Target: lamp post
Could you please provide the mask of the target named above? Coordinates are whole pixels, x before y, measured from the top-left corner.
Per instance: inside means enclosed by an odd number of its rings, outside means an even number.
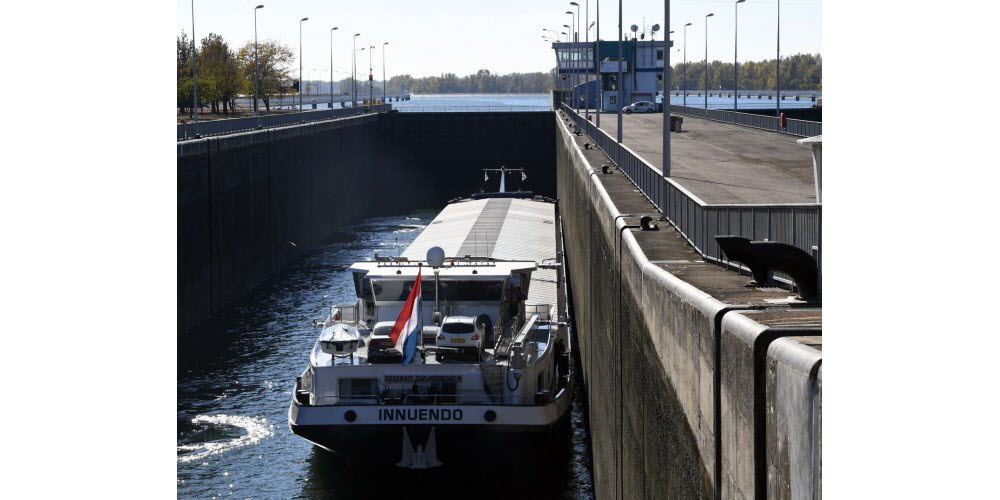
[[[708,54],[708,18],[714,16],[714,13],[710,13],[705,16],[705,88],[705,109],[708,110],[708,93],[709,77]]]
[[[684,70],[682,71],[683,79],[683,106],[686,107],[686,96],[687,92],[686,83],[686,70],[687,66],[686,59],[686,29],[693,24],[689,22],[684,25],[683,33],[684,41],[683,58],[683,62]]]
[[[734,111],[738,110],[738,31],[738,5],[745,2],[745,0],[736,0],[734,7]]]
[[[556,40],[553,40],[553,43],[557,43],[561,41],[560,38],[560,32],[550,29],[542,28],[543,32],[550,32],[554,34]],[[560,77],[559,74],[559,65],[557,59],[557,88],[559,88],[561,84],[559,82]],[[547,38],[544,34],[542,38]]]
[[[383,98],[382,102],[384,105],[386,98],[386,90],[387,84],[385,66],[385,53],[386,47],[390,42],[384,42],[382,46],[382,53],[383,59],[382,63],[383,71]]]
[[[780,0],[777,0],[777,37],[776,70],[776,115],[780,118],[781,113],[780,100],[781,102],[780,93],[780,16]]]
[[[618,95],[616,107],[617,109],[617,143],[622,143],[622,103],[624,100],[624,95],[622,81],[623,77],[622,68],[622,61],[624,57],[623,51],[622,32],[622,0],[619,0],[618,5],[618,59],[617,63],[618,67],[616,84]]]
[[[670,50],[670,33],[674,33],[670,29],[670,0],[664,0],[664,29],[667,33],[664,37],[663,86],[664,90],[663,99],[663,140],[662,149],[663,153],[662,161],[663,189],[664,197],[668,190],[667,178],[671,176],[671,157],[670,148],[671,144],[670,131],[670,106],[669,91],[671,79]],[[661,214],[661,219],[665,219],[666,215],[665,198],[660,208]]]
[[[192,61],[193,83],[193,105],[192,109],[194,116],[194,133],[195,137],[198,137],[198,124],[199,112],[197,92],[197,72],[196,51],[197,45],[195,33],[194,16],[194,0],[191,0],[192,22]]]
[[[576,49],[577,59],[577,71],[575,80],[577,88],[579,87],[581,76],[579,72],[582,68],[580,67],[583,59],[583,51],[580,47]],[[575,21],[576,31],[576,38],[575,42],[579,43],[579,30],[580,12],[579,8],[580,6],[577,2],[573,1],[568,4],[576,7]],[[580,107],[580,102],[579,95],[575,97],[577,113],[579,113]]]
[[[352,107],[356,106],[355,105],[357,92],[356,79],[356,54],[357,50],[356,45],[356,37],[360,36],[360,33],[356,33],[353,38],[352,55]]]
[[[254,10],[254,73],[255,85],[254,100],[253,104],[254,114],[258,119],[258,129],[259,127],[259,112],[258,108],[259,92],[259,75],[258,52],[257,27],[257,10],[262,9],[265,5],[257,5]]]
[[[329,90],[330,96],[330,108],[332,111],[334,105],[333,88],[333,32],[339,29],[336,27],[332,27],[330,31],[330,76],[329,74],[330,84]]]
[[[577,74],[579,54],[577,53],[575,45],[570,48],[571,60],[573,70],[574,80],[572,92],[569,94],[573,105],[572,107],[578,111],[578,101],[575,96],[576,92],[576,86],[578,85]],[[570,24],[568,27],[571,34],[571,42],[575,44],[578,39],[578,32],[576,28],[575,14],[571,11],[564,12],[570,16]]]
[[[595,78],[597,81],[597,93],[599,97],[599,103],[597,103],[596,112],[596,119],[595,123],[598,128],[600,127],[601,112],[603,107],[603,82],[600,74],[600,70],[599,66],[600,62],[600,11],[599,0],[597,0],[596,11],[596,28],[594,50],[594,70]]]
[[[371,45],[369,48],[369,59],[370,59],[368,80],[369,80],[370,93],[369,100],[369,105],[371,105],[373,100],[373,68],[372,62],[373,54],[375,46]]]
[[[302,23],[309,20],[307,17],[300,19],[300,37],[299,58],[300,62],[299,81],[299,87],[298,91],[299,97],[300,117],[303,117],[302,112],[303,114],[302,89],[303,91],[302,70],[303,61],[302,56]]]
[[[564,24],[563,27],[567,28],[568,33],[567,36],[567,43],[572,42],[573,34],[573,30],[571,26]],[[567,63],[567,68],[572,68],[572,50],[567,48],[567,54],[569,55]],[[566,88],[568,92],[570,84],[568,78],[566,81]],[[564,96],[564,102],[565,100],[565,94]]]

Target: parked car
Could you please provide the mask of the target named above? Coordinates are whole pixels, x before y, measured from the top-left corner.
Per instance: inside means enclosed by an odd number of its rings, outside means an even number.
[[[652,113],[656,111],[656,106],[654,103],[647,101],[639,101],[623,108],[623,112],[627,114],[634,112],[641,112]]]
[[[368,351],[368,359],[373,362],[400,362],[402,354],[395,349],[395,343],[388,335],[395,323],[394,321],[383,321],[375,324],[371,334],[367,341]]]
[[[440,332],[436,339],[436,346],[440,348],[447,348],[438,351],[436,356],[439,361],[447,357],[453,357],[452,354],[465,355],[478,358],[482,349],[485,332],[485,324],[476,321],[476,317],[466,316],[450,316],[443,319]]]

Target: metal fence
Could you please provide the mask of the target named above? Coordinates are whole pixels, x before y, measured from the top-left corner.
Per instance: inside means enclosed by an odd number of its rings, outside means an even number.
[[[432,112],[436,113],[453,112],[461,113],[464,112],[551,112],[552,108],[547,105],[518,105],[472,106],[412,105],[405,103],[396,105],[395,110],[402,112]]]
[[[334,119],[370,113],[390,111],[393,106],[389,104],[382,104],[352,108],[330,109],[314,111],[294,112],[256,117],[203,121],[197,123],[197,136],[203,137],[285,126],[301,123]],[[177,124],[177,141],[196,138],[195,123]]]
[[[783,130],[780,126],[780,119],[775,116],[762,115],[749,113],[743,113],[725,110],[718,110],[671,105],[671,112],[710,120],[728,123],[804,137],[810,137],[822,134],[822,122],[817,122],[804,120],[786,119],[786,126]]]
[[[651,165],[625,146],[564,104],[561,109],[573,120],[577,127],[587,134],[594,142],[645,196],[705,259],[724,263],[728,262],[715,240],[715,235],[738,235],[754,240],[780,241],[794,245],[810,253],[813,246],[821,247],[821,204],[707,204],[672,179],[663,179],[661,170]]]

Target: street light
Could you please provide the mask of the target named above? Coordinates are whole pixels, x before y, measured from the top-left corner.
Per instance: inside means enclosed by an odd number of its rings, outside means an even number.
[[[708,91],[709,77],[708,54],[708,18],[714,16],[714,13],[710,13],[705,16],[705,109],[708,110]]]
[[[671,176],[671,148],[670,125],[670,104],[669,91],[672,79],[672,68],[670,63],[671,41],[670,34],[675,32],[670,30],[670,15],[669,0],[664,0],[664,30],[668,32],[664,37],[663,86],[664,92],[662,97],[663,111],[662,163],[663,193],[669,192],[667,179]],[[666,220],[666,204],[660,208],[661,220]]]
[[[575,81],[577,89],[580,83],[580,73],[579,73],[581,62],[582,64],[583,53],[582,49],[578,48],[576,49],[577,59],[577,71]],[[569,2],[569,5],[576,7],[576,38],[575,42],[579,42],[579,23],[580,19],[579,4],[575,2]],[[575,96],[577,114],[579,113],[580,107],[580,98]]]
[[[776,116],[780,117],[781,113],[780,102],[781,101],[780,94],[780,16],[780,0],[777,0],[777,43],[776,66]]]
[[[738,5],[745,2],[745,0],[736,0],[734,7],[734,111],[737,111],[738,107],[738,68],[737,66],[738,62]]]
[[[307,17],[300,19],[300,37],[299,58],[300,62],[299,81],[299,87],[298,91],[299,97],[300,117],[302,117],[303,108],[302,97],[303,84],[302,77],[302,66],[303,62],[302,55],[302,23],[309,20]]]
[[[196,57],[196,51],[197,45],[195,33],[194,16],[194,0],[191,0],[192,22],[192,61],[193,83],[193,105],[192,109],[194,116],[194,133],[195,137],[198,137],[198,126],[199,110],[197,92],[197,74],[196,70],[197,66]]]
[[[578,99],[576,99],[576,88],[579,84],[577,71],[578,67],[579,54],[577,52],[575,46],[570,48],[571,61],[574,73],[573,89],[570,95],[573,102],[573,106],[579,113]],[[565,11],[566,14],[570,15],[570,22],[571,42],[576,43],[578,40],[578,25],[575,14],[571,11]]]
[[[686,82],[686,70],[687,66],[686,59],[686,31],[687,27],[692,26],[692,23],[688,22],[683,27],[684,46],[683,51],[684,64],[683,77],[683,106],[687,107],[686,106],[686,97],[687,93]]]
[[[622,64],[624,57],[623,51],[622,28],[623,23],[622,14],[622,0],[619,0],[618,5],[618,56],[617,65],[618,67],[616,85],[617,89],[617,101],[616,105],[617,111],[617,143],[621,144],[623,135],[622,127],[623,125],[622,108],[622,104],[624,97]]]
[[[598,103],[596,103],[596,117],[595,124],[599,129],[600,125],[601,112],[603,107],[603,81],[600,74],[600,9],[599,0],[597,0],[596,9],[596,27],[593,59],[594,63],[594,69],[593,71],[596,82],[596,90]]]
[[[353,98],[352,107],[354,106],[357,99],[356,70],[356,53],[365,50],[365,47],[355,50],[353,56],[353,64],[354,70],[353,69],[354,88],[354,94]]]
[[[573,42],[572,41],[573,28],[569,25],[564,24],[563,27],[567,28],[568,33],[562,33],[567,35],[567,43]],[[572,51],[568,48],[566,53],[568,54],[567,67],[569,69],[572,65]],[[568,79],[566,81],[566,90],[569,90],[570,83]],[[564,100],[565,102],[565,95]]]
[[[330,109],[332,110],[334,105],[333,88],[333,32],[339,29],[337,27],[332,27],[330,31],[330,76],[329,74],[330,81],[330,85],[329,89],[330,95]]]
[[[382,103],[384,104],[386,101],[386,91],[387,83],[386,79],[385,62],[385,48],[390,42],[384,42],[382,46],[383,58],[383,98]]]
[[[257,26],[257,10],[262,9],[265,5],[257,5],[254,10],[254,32],[255,36],[254,45],[254,67],[255,89],[253,106],[255,117],[258,117],[258,128],[259,126],[259,112],[258,108],[259,92],[259,76],[258,53]]]
[[[373,100],[373,76],[372,59],[375,46],[371,44],[369,52],[370,59],[369,70],[369,82],[370,92],[369,101],[369,105],[371,105]]]
[[[356,37],[360,36],[360,33],[356,33],[353,38],[352,55],[352,107],[356,106],[355,105],[357,93],[356,78],[356,54],[357,50],[356,45]]]

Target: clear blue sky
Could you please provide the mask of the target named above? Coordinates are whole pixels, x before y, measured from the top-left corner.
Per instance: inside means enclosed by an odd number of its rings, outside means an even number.
[[[304,77],[327,80],[330,57],[330,27],[340,27],[334,34],[334,67],[336,80],[349,75],[352,35],[359,32],[358,48],[376,45],[374,64],[377,79],[381,79],[382,42],[390,42],[386,54],[387,75],[406,73],[419,77],[451,72],[464,76],[484,67],[495,73],[547,71],[555,65],[553,53],[542,37],[542,28],[562,30],[561,26],[569,23],[569,0],[513,0],[489,2],[442,0],[419,2],[397,0],[340,2],[313,0],[195,0],[195,33],[200,39],[211,32],[220,34],[236,47],[253,38],[253,7],[261,3],[266,6],[258,12],[258,37],[281,40],[298,53],[300,18],[310,17],[303,25]],[[682,47],[681,26],[688,21],[688,61],[704,59],[705,13],[716,13],[709,21],[709,59],[733,60],[734,1],[730,0],[673,0],[671,8],[676,49]],[[777,0],[748,0],[739,6],[740,60],[757,60],[775,57]],[[817,0],[786,0],[781,3],[781,54],[821,52],[821,2]],[[623,12],[625,31],[632,24],[663,24],[663,2],[658,0],[624,0]],[[601,39],[617,40],[617,2],[606,0],[601,5]],[[191,32],[191,1],[183,0],[176,4],[176,32]],[[358,67],[368,70],[367,50],[358,54]],[[591,20],[595,20],[597,0],[590,0]],[[585,1],[579,0],[582,33]],[[671,62],[679,62],[682,53],[675,49]]]

